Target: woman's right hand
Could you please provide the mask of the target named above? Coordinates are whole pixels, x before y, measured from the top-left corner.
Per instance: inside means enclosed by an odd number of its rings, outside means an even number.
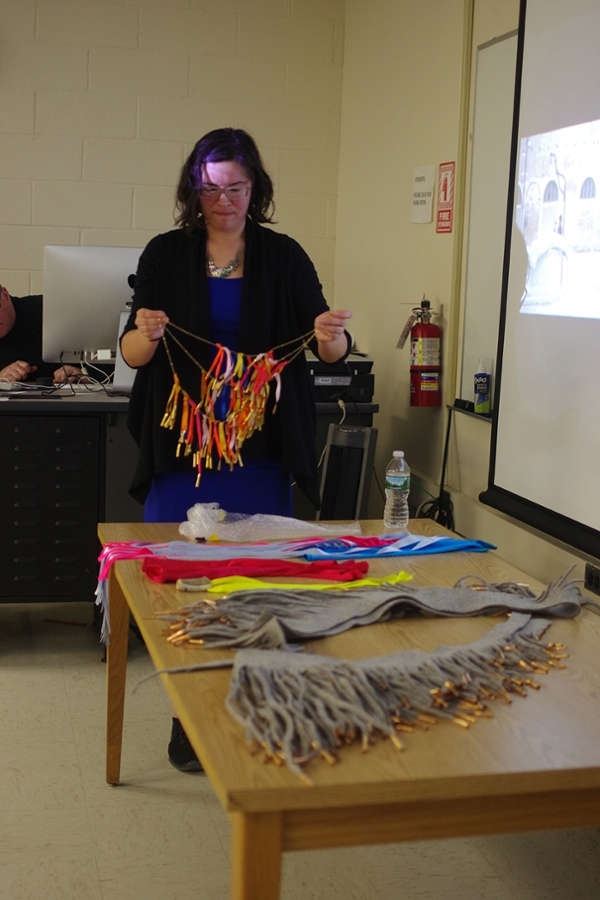
[[[150,342],[155,342],[160,340],[164,336],[165,327],[170,320],[162,310],[154,310],[145,308],[141,308],[136,312],[135,326],[143,337]]]
[[[164,334],[165,327],[170,320],[163,311],[141,308],[137,311],[134,323],[136,327],[123,335],[121,339],[121,352],[126,363],[134,368],[138,368],[150,362],[154,355]]]

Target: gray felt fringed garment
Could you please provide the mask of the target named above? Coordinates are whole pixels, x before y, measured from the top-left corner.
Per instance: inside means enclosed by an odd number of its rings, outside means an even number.
[[[492,717],[488,702],[498,699],[511,702],[511,693],[526,697],[528,688],[539,689],[536,677],[554,668],[565,668],[562,660],[568,656],[562,643],[542,643],[541,638],[551,624],[549,620],[515,612],[473,643],[460,646],[442,646],[431,652],[404,650],[388,655],[356,660],[346,660],[311,654],[292,654],[282,651],[249,649],[237,651],[234,660],[225,659],[157,671],[146,678],[165,673],[173,674],[234,667],[225,706],[244,728],[250,745],[264,749],[266,756],[313,784],[301,767],[318,756],[337,763],[337,752],[345,745],[360,740],[364,750],[377,739],[389,737],[400,751],[404,747],[397,734],[426,728],[445,718],[467,728],[481,717]]]
[[[540,643],[550,621],[515,613],[475,642],[463,646],[441,647],[431,653],[407,650],[380,657],[349,661],[314,655],[304,655],[273,651],[247,650],[237,652],[226,706],[234,718],[245,728],[248,741],[263,748],[268,756],[311,783],[300,767],[317,756],[336,763],[339,748],[359,740],[365,748],[377,738],[390,737],[399,750],[404,748],[397,734],[435,723],[438,718],[447,718],[466,728],[482,716],[492,716],[486,702],[500,697],[509,702],[511,693],[526,695],[527,689],[540,687],[532,676],[547,672],[550,667],[562,667],[562,645]]]
[[[435,616],[463,617],[515,611],[537,615],[570,618],[578,615],[582,605],[594,603],[584,598],[574,581],[569,581],[567,572],[537,596],[522,586],[514,584],[466,586],[465,578],[454,588],[387,585],[349,591],[286,591],[282,589],[238,591],[219,599],[201,600],[175,611],[159,614],[158,618],[172,622],[169,640],[175,644],[192,643],[208,649],[254,647],[263,649],[302,650],[301,642],[337,634],[355,627],[385,621],[414,611]]]

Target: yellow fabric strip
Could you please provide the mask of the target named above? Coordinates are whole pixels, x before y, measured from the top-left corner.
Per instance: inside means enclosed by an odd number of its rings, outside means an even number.
[[[349,582],[305,583],[300,584],[290,583],[278,583],[268,582],[244,576],[228,576],[212,579],[211,586],[205,589],[209,592],[223,594],[244,590],[263,589],[306,590],[345,590],[357,588],[377,586],[383,584],[395,584],[412,580],[413,576],[403,571],[378,578],[367,578]]]

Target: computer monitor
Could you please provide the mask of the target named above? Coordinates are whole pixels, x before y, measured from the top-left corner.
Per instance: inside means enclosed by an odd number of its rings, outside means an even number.
[[[122,355],[119,341],[117,345],[115,364],[112,385],[113,391],[120,393],[130,393],[134,382],[137,369],[131,368],[125,361]],[[127,323],[130,313],[126,311],[121,313],[118,331],[120,337]]]
[[[120,315],[131,302],[132,291],[127,279],[136,272],[141,248],[78,246],[51,246],[44,247],[43,264],[43,308],[42,353],[44,361],[71,363],[87,359],[99,351],[110,351],[113,362],[116,354]]]

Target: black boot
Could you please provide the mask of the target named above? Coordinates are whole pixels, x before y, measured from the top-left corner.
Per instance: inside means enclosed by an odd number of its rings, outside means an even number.
[[[186,772],[199,771],[203,771],[200,763],[187,737],[179,719],[173,717],[171,736],[168,748],[168,758],[170,763],[180,771]]]

